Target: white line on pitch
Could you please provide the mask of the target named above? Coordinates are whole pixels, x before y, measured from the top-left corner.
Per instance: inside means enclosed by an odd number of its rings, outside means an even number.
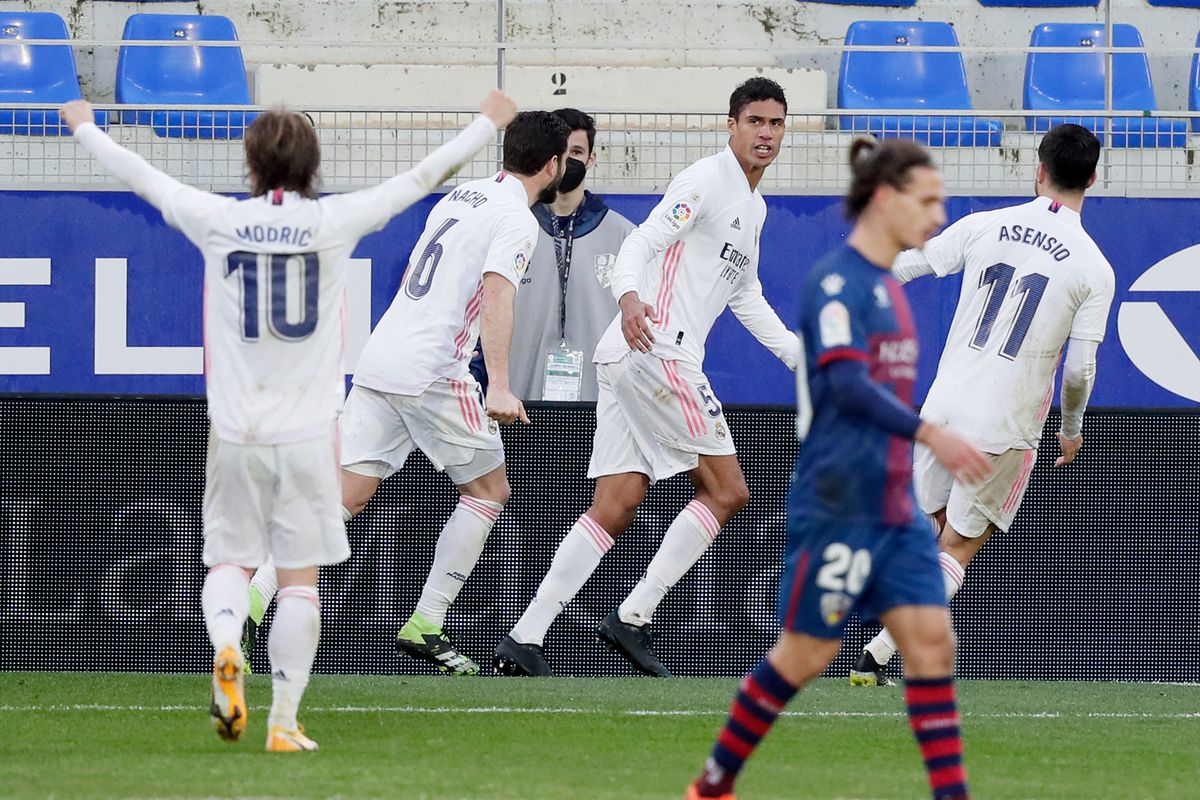
[[[311,712],[326,713],[462,714],[532,715],[536,714],[659,717],[724,717],[728,712],[713,710],[612,710],[563,707],[464,707],[376,706],[316,706],[306,709]],[[965,717],[1005,719],[1069,719],[1092,718],[1123,719],[1200,719],[1200,712],[1155,713],[1151,712],[1006,712],[998,713],[965,711]],[[0,712],[79,712],[83,711],[116,712],[204,712],[207,707],[188,705],[158,705],[59,704],[55,705],[0,705]],[[904,711],[798,711],[784,711],[784,716],[827,718],[886,718],[907,716]]]

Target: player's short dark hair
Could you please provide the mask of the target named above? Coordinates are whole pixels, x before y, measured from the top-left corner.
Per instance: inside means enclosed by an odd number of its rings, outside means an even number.
[[[1086,189],[1096,169],[1101,149],[1099,141],[1090,130],[1077,124],[1065,123],[1051,128],[1043,137],[1038,149],[1039,161],[1046,166],[1050,181],[1058,188],[1070,191],[1081,191]]]
[[[747,105],[753,102],[768,100],[774,100],[783,105],[786,114],[787,102],[783,88],[776,82],[764,77],[754,77],[745,81],[735,88],[729,99],[729,117],[736,120]]]
[[[589,154],[593,151],[596,133],[596,126],[593,117],[577,109],[571,108],[561,108],[552,112],[565,122],[569,127],[572,133],[579,130],[585,131],[587,136]]]
[[[320,147],[314,127],[308,118],[301,114],[281,109],[274,109],[260,114],[247,128],[244,135],[244,147],[251,185],[251,196],[261,196],[274,189],[293,191],[310,198],[317,197],[317,180],[320,163]]]
[[[567,122],[554,113],[546,111],[526,111],[518,113],[505,130],[503,149],[503,169],[519,175],[533,175],[539,172],[548,161],[565,153],[571,129]]]
[[[928,151],[911,141],[899,139],[878,140],[871,138],[858,138],[851,144],[849,156],[852,179],[845,201],[847,217],[855,220],[868,205],[876,190],[884,184],[902,190],[911,178],[910,170],[920,167],[934,168],[934,163]]]

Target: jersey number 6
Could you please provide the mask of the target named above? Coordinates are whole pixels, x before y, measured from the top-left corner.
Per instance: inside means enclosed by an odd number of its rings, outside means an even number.
[[[415,264],[410,265],[404,279],[404,290],[406,295],[413,300],[418,300],[425,296],[431,288],[435,273],[443,253],[443,247],[438,240],[460,220],[449,218],[442,223],[433,235]]]

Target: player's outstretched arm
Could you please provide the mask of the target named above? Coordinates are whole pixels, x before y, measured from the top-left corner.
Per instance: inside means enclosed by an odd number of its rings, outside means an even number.
[[[1055,461],[1056,466],[1066,465],[1073,460],[1083,444],[1081,428],[1084,414],[1093,388],[1096,372],[1096,356],[1098,342],[1070,338],[1064,365],[1060,401],[1062,424],[1057,436],[1062,454]]]
[[[946,428],[930,423],[922,421],[916,432],[915,440],[929,448],[937,460],[945,466],[956,479],[971,484],[982,482],[991,473],[991,466],[987,459],[977,448],[964,438]]]
[[[347,210],[346,223],[359,236],[381,229],[395,216],[423,198],[447,180],[473,159],[480,150],[493,141],[497,131],[512,121],[516,113],[516,103],[499,90],[492,90],[481,104],[479,116],[452,140],[436,149],[411,169],[374,187],[328,199],[330,205]]]
[[[957,478],[970,482],[977,482],[987,477],[990,471],[990,463],[973,445],[947,429],[921,420],[912,409],[870,378],[867,366],[863,361],[855,359],[836,360],[823,367],[827,372],[833,399],[841,409],[893,435],[915,440],[929,447],[934,454]]]
[[[134,192],[162,211],[171,197],[175,192],[188,187],[153,167],[140,156],[118,144],[96,126],[94,112],[91,104],[84,100],[74,100],[60,107],[60,115],[74,135],[75,140],[111,173],[131,188]]]
[[[798,336],[787,328],[763,295],[761,284],[756,274],[743,278],[745,285],[730,297],[729,307],[738,319],[754,337],[794,372],[798,367],[800,358],[800,344]]]
[[[932,265],[920,249],[911,249],[900,253],[893,264],[892,273],[898,283],[905,284],[919,277],[935,274]]]
[[[509,381],[509,357],[513,328],[516,287],[508,278],[493,272],[483,274],[483,287],[480,334],[483,351],[487,354],[488,386],[486,397],[487,414],[491,418],[503,423],[510,423],[519,419],[528,425],[529,421],[522,403],[511,391]]]

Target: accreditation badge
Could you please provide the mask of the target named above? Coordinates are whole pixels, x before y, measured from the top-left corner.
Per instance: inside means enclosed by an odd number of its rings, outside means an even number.
[[[564,346],[554,350],[546,355],[542,399],[546,401],[561,401],[574,402],[579,400],[581,391],[583,364],[583,352],[578,350],[567,350]]]

